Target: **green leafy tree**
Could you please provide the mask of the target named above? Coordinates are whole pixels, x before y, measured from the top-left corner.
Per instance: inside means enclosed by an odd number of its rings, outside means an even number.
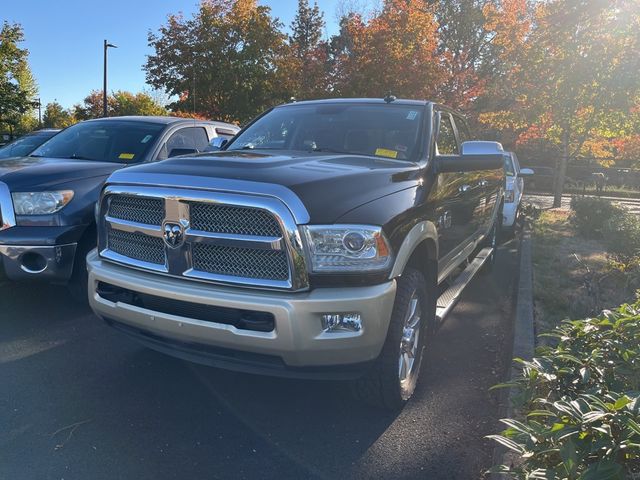
[[[23,122],[22,117],[32,113],[37,93],[37,88],[28,64],[28,50],[20,47],[20,43],[24,40],[23,28],[18,24],[11,24],[5,21],[0,32],[0,123],[5,124],[12,132]]]
[[[148,94],[143,92],[135,94],[124,91],[118,91],[113,94],[114,100],[114,115],[122,116],[127,115],[158,116],[167,115],[167,110]]]
[[[65,109],[56,101],[47,104],[43,114],[43,126],[46,128],[64,128],[73,124],[75,120],[71,113]]]
[[[294,78],[295,84],[294,96],[299,99],[305,99],[326,96],[328,87],[329,74],[328,51],[328,43],[321,41],[325,25],[323,14],[315,1],[312,8],[307,0],[299,0],[297,13],[292,22],[291,27],[292,33],[289,38],[289,44],[292,49],[296,65]]]
[[[149,44],[153,50],[144,67],[148,84],[178,98],[170,107],[174,110],[198,112],[211,118],[245,122],[263,110],[289,98],[292,93],[292,65],[290,51],[278,20],[271,17],[269,7],[259,6],[255,0],[208,0],[202,2],[192,18],[186,19],[180,15],[171,15],[157,33],[149,32]]]
[[[118,91],[107,96],[107,110],[108,116],[138,115],[142,116],[167,115],[167,109],[149,94],[145,92],[135,93],[124,91]],[[103,95],[101,90],[94,90],[84,98],[83,102],[74,106],[72,116],[79,120],[85,120],[95,118],[99,118],[103,116]]]

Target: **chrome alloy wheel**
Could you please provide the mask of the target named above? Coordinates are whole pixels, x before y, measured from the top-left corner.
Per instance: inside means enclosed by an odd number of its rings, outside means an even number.
[[[414,291],[410,299],[405,317],[402,338],[401,338],[398,372],[400,383],[402,384],[412,379],[412,375],[414,372],[414,365],[419,354],[418,349],[420,343],[419,341],[421,322],[421,309],[419,296],[417,291]]]

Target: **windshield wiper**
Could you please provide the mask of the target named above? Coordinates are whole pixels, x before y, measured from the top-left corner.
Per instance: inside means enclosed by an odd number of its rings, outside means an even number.
[[[65,158],[71,159],[88,160],[95,160],[95,159],[75,154],[73,154],[67,157],[62,157]]]
[[[28,157],[39,158],[44,157],[44,155],[35,154],[31,154],[27,156],[30,156]]]
[[[314,152],[321,152],[332,153],[350,155],[367,155],[365,154],[361,154],[350,152],[342,151],[335,149],[324,147],[314,147],[309,150],[309,151]]]

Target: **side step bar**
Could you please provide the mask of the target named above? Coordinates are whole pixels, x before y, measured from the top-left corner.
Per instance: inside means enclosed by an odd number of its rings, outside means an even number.
[[[478,252],[478,254],[456,278],[446,291],[441,294],[437,301],[436,318],[439,325],[450,312],[456,304],[460,296],[464,289],[490,257],[493,251],[493,247],[486,247]]]

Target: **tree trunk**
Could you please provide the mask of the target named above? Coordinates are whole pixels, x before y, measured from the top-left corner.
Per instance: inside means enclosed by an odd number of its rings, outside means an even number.
[[[564,127],[562,134],[562,155],[556,179],[553,207],[556,208],[561,207],[562,195],[564,186],[569,154],[569,132],[567,127]]]

